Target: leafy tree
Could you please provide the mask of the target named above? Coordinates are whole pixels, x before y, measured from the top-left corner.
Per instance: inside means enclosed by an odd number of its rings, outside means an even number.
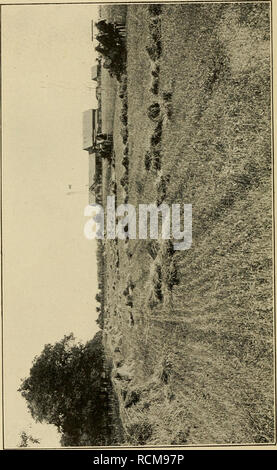
[[[119,31],[113,23],[107,23],[106,20],[102,20],[95,24],[99,32],[96,37],[99,44],[95,49],[98,52],[103,56],[104,60],[103,68],[107,68],[111,76],[115,76],[120,82],[121,75],[125,72],[126,64],[127,51],[126,50],[126,44],[124,39],[121,35]]]
[[[45,422],[55,425],[66,441],[74,442],[77,446],[84,432],[89,435],[92,444],[101,443],[101,437],[103,433],[103,411],[105,404],[101,391],[101,374],[103,370],[103,357],[102,335],[99,331],[92,340],[85,344],[76,343],[72,333],[53,345],[46,344],[40,356],[34,358],[29,377],[24,379],[19,389],[22,395],[26,399],[28,408],[35,420],[39,422]]]
[[[108,22],[105,20],[101,20],[95,24],[99,32],[99,33],[106,34],[114,34],[115,30],[115,28],[114,24],[110,23],[106,23]]]

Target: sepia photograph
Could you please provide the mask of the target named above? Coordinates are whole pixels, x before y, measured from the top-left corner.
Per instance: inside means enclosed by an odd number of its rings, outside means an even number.
[[[273,1],[268,1],[112,2],[2,3],[1,8],[2,221],[2,449],[125,448],[173,449],[275,446],[276,441],[275,259],[273,64]]]

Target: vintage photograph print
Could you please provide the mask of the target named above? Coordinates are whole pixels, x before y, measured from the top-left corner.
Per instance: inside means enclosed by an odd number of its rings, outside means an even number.
[[[275,443],[274,205],[273,200],[274,175],[272,81],[272,5],[270,1],[212,2],[188,2],[171,3],[133,3],[5,4],[1,6],[2,126],[3,213],[2,218],[3,315],[2,328],[3,352],[3,424],[4,448],[137,447],[269,446]]]

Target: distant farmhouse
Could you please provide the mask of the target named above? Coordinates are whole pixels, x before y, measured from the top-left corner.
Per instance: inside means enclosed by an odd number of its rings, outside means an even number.
[[[101,113],[100,108],[101,104],[100,102],[101,96],[100,92],[101,76],[101,62],[99,61],[91,67],[91,80],[97,82],[96,91],[96,97],[98,101],[98,109],[90,109],[83,112],[83,143],[82,148],[88,152],[89,160],[89,203],[91,204],[101,202],[100,200],[102,173],[102,159],[97,151],[96,140],[97,134],[101,125]],[[91,39],[93,43],[95,39],[94,24],[91,20]]]
[[[96,138],[98,130],[98,109],[89,109],[83,113],[83,150],[88,151],[89,159],[89,203],[91,204],[99,201],[97,195],[99,191],[101,183],[102,173],[102,161],[100,156],[96,150]]]
[[[90,109],[88,110],[83,112],[83,150],[91,151],[90,150],[91,148],[95,148],[96,144],[96,138],[98,130],[98,109]]]
[[[97,135],[112,135],[113,115],[110,110],[113,109],[115,91],[112,85],[114,81],[107,70],[103,68],[101,57],[99,55],[95,63],[91,68],[91,80],[96,82],[95,92],[98,105],[98,109],[90,109],[83,112],[83,150],[88,151],[89,161],[89,203],[101,203],[102,189],[102,169],[103,153],[101,153],[101,146],[97,141]],[[92,20],[91,25],[91,39],[94,43],[97,31]],[[105,8],[100,8],[100,19],[106,18],[106,14]],[[123,20],[120,14],[117,19],[119,26]],[[105,92],[103,97],[103,84],[105,91],[109,90],[109,94]],[[112,94],[110,90],[113,90]]]
[[[98,66],[97,64],[91,67],[91,80],[93,80],[97,82],[98,74]]]

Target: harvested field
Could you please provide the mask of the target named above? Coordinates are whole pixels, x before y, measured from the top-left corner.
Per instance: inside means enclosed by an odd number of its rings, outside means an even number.
[[[106,350],[113,363],[113,384],[119,400],[120,416],[125,432],[125,443],[136,445],[238,444],[274,442],[272,222],[272,192],[270,38],[269,4],[241,4],[209,4],[163,5],[159,14],[155,14],[145,5],[134,5],[126,7],[128,132],[127,143],[122,140],[120,84],[107,80],[106,88],[110,90],[106,105],[109,110],[105,118],[103,100],[103,126],[113,130],[115,163],[113,172],[106,168],[103,184],[108,195],[111,176],[116,182],[117,204],[123,203],[127,193],[129,202],[136,207],[140,203],[191,203],[193,210],[193,242],[189,251],[174,251],[166,240],[105,240],[105,321],[104,326]],[[123,187],[121,183],[125,170],[122,161],[128,144],[128,185]],[[110,15],[115,15],[114,7],[105,6]]]

